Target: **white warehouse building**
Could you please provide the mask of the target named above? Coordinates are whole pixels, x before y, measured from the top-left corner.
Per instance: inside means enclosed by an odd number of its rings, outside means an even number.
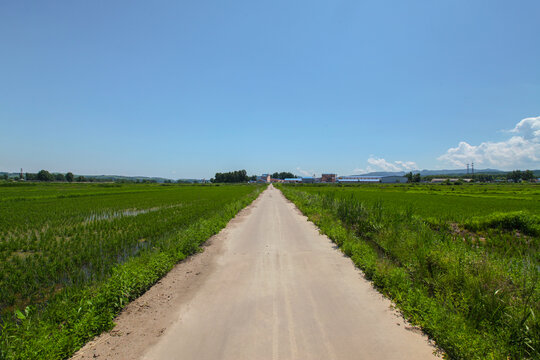
[[[407,178],[403,176],[363,176],[353,175],[351,176],[341,176],[337,178],[337,182],[342,183],[407,183]]]

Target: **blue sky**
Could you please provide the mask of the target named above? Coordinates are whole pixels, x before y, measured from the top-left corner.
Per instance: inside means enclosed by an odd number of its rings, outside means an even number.
[[[473,160],[478,168],[540,168],[540,1],[313,1],[258,1],[7,1],[0,3],[0,171],[42,170],[88,174],[114,174],[160,176],[172,178],[211,177],[215,172],[242,169],[254,174],[270,171],[292,171],[299,174],[330,172],[350,174],[373,170],[457,168]]]

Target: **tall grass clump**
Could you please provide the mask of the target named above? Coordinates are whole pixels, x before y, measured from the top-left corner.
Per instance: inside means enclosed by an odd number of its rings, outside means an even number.
[[[475,217],[465,222],[463,226],[473,231],[477,231],[491,229],[498,229],[510,231],[520,231],[524,234],[532,236],[540,236],[540,215],[534,215],[525,211],[518,211],[514,212],[496,212],[487,216]]]

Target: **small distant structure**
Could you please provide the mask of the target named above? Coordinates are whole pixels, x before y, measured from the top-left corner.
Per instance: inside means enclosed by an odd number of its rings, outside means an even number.
[[[282,181],[285,183],[302,183],[303,178],[286,178]]]
[[[455,178],[435,178],[431,180],[431,183],[441,183],[449,181],[452,182],[457,182],[461,179]],[[463,179],[463,181],[467,181],[468,182],[472,180],[470,179]]]
[[[23,173],[23,169],[21,167],[20,172],[19,180],[23,181],[24,180],[25,180]]]
[[[303,177],[302,179],[302,183],[315,183],[315,177]]]
[[[340,183],[380,183],[381,181],[381,177],[375,176],[341,176],[336,179]]]
[[[337,182],[342,183],[406,183],[408,179],[403,176],[365,176],[353,175],[351,176],[341,176],[337,178]]]
[[[271,182],[271,178],[270,174],[262,174],[262,175],[257,177],[257,182],[260,183],[269,183]]]
[[[335,183],[337,180],[337,174],[322,174],[321,177],[321,182],[324,183]]]

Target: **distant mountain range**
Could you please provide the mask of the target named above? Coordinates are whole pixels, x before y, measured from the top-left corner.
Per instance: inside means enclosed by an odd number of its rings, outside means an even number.
[[[155,177],[133,176],[109,175],[81,175],[87,178],[91,178],[102,181],[118,181],[122,180],[129,181],[146,181],[144,180],[154,181],[158,183],[163,183],[166,181],[170,181],[174,182],[178,181],[174,179],[170,179],[159,177]],[[180,179],[181,181],[188,182],[200,182],[202,179]],[[75,177],[80,176],[75,174]]]
[[[74,177],[82,176],[87,179],[94,179],[101,182],[114,181],[146,181],[154,181],[158,183],[164,183],[165,181],[169,181],[176,182],[177,180],[158,177],[132,176],[110,175],[88,175],[74,174]],[[7,173],[9,178],[14,178],[18,179],[20,175],[19,173],[11,172],[12,173],[4,172],[0,172],[0,177]],[[181,181],[186,182],[201,182],[201,179],[180,179]],[[54,175],[58,173],[52,173]]]
[[[176,181],[195,183],[202,182],[202,179],[180,179],[178,180],[159,177],[131,176],[113,175],[85,175],[75,174],[74,177],[83,176],[87,179],[94,179],[97,181],[105,182],[124,181],[154,181],[158,183],[163,183],[167,181],[178,182]],[[430,170],[424,169],[422,170],[412,170],[412,174],[420,173],[421,176],[434,176],[438,175],[451,176],[462,176],[467,174],[467,169],[456,169]],[[394,172],[384,171],[378,171],[348,176],[403,176],[410,171],[398,171]],[[509,172],[496,169],[491,169],[475,169],[475,174],[480,174],[499,175],[508,173]],[[19,178],[19,173],[11,172],[0,172],[0,177],[7,173],[10,178]],[[536,177],[540,177],[540,169],[536,170],[532,170]]]
[[[446,176],[451,175],[461,176],[467,174],[467,169],[435,170],[429,170],[425,169],[423,170],[412,170],[412,174],[420,173],[421,176],[446,175]],[[381,171],[376,172],[372,172],[358,175],[355,176],[402,176],[410,172],[408,171],[387,172]],[[475,169],[475,174],[479,174],[500,175],[509,172],[495,169]],[[540,170],[533,170],[535,176],[540,176]]]
[[[98,179],[104,181],[117,181],[121,180],[134,181],[138,181],[136,180],[142,181],[146,180],[155,181],[158,183],[163,183],[167,181],[178,182],[176,181],[187,182],[202,182],[204,179],[171,179],[159,177],[155,177],[133,176],[109,175],[81,175],[87,178],[91,178]],[[76,178],[79,175],[75,175]]]

